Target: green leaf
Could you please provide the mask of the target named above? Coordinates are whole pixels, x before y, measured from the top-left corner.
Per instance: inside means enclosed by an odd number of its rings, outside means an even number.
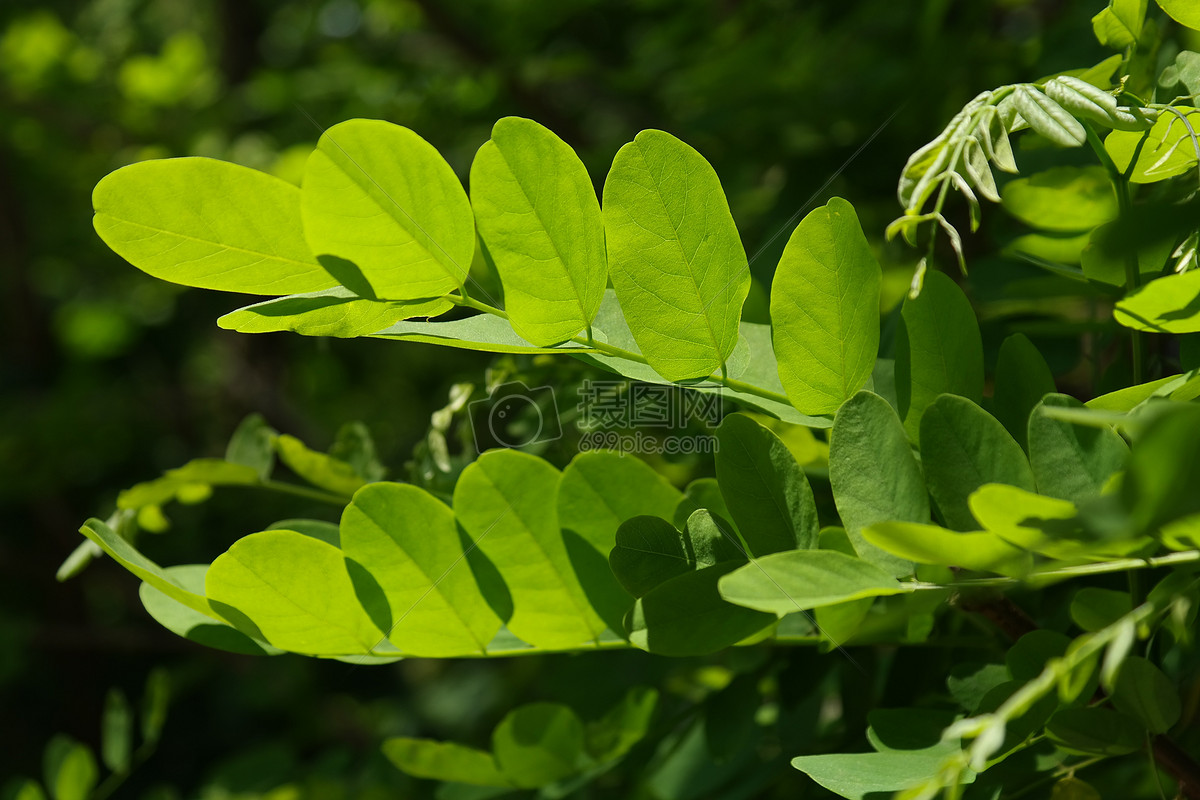
[[[1110,0],[1108,7],[1096,14],[1092,19],[1093,30],[1100,44],[1115,50],[1124,50],[1137,42],[1140,36],[1147,9],[1147,0]]]
[[[612,573],[630,595],[640,598],[671,578],[726,561],[745,561],[745,556],[733,533],[725,528],[703,508],[692,514],[682,532],[660,518],[652,516],[639,516],[628,520],[619,527],[609,559]]]
[[[681,496],[659,473],[639,458],[609,451],[592,451],[577,454],[562,474],[557,493],[558,517],[568,554],[589,601],[612,631],[623,632],[623,618],[634,600],[622,587],[608,564],[609,556],[617,542],[617,532],[622,523],[644,514],[667,520],[672,518]]]
[[[159,479],[135,485],[118,496],[117,507],[123,509],[138,509],[151,505],[161,505],[175,499],[185,502],[184,496],[199,486],[207,490],[214,485],[236,485],[253,486],[261,482],[257,468],[246,464],[234,463],[222,459],[202,458],[193,460],[181,467],[169,470]]]
[[[368,482],[365,478],[357,473],[351,465],[341,460],[309,448],[297,438],[286,434],[276,437],[274,442],[276,450],[284,463],[299,476],[315,486],[340,495],[350,496]]]
[[[716,431],[717,447],[715,466],[721,493],[751,555],[758,556],[780,551],[815,547],[819,525],[814,497],[807,479],[790,451],[773,432],[744,414],[732,414],[724,418]]]
[[[864,391],[857,394],[839,409],[830,438],[829,477],[837,510],[849,537],[860,557],[894,575],[908,575],[912,570],[910,563],[880,550],[863,537],[863,529],[875,523],[892,520],[920,523],[929,522],[930,510],[925,481],[898,416],[889,404],[880,396]]]
[[[519,707],[507,714],[493,732],[492,740],[495,759],[504,777],[515,786],[526,788],[537,788],[577,773],[588,763],[584,747],[584,727],[582,721],[569,706],[551,703],[533,703]]]
[[[560,475],[549,463],[530,455],[511,450],[488,451],[464,470],[454,490],[453,507],[459,522],[504,579],[512,596],[513,612],[506,625],[511,632],[533,646],[550,648],[580,646],[597,638],[607,626],[590,604],[572,565],[560,526],[555,502]]]
[[[1172,89],[1178,84],[1183,84],[1186,94],[1200,94],[1200,53],[1189,50],[1182,50],[1176,56],[1174,63],[1164,69],[1159,78],[1159,87],[1168,90]]]
[[[700,509],[707,509],[714,515],[730,521],[733,525],[731,515],[720,492],[718,481],[714,478],[698,478],[687,485],[682,499],[678,502],[672,517],[672,521],[676,528],[682,529],[693,512]]]
[[[947,687],[949,692],[964,710],[973,715],[985,696],[996,687],[1011,679],[1007,668],[1004,664],[990,663],[960,662],[953,665],[947,678]]]
[[[438,297],[464,285],[475,249],[474,218],[465,191],[451,168],[434,148],[410,129],[379,120],[353,119],[333,126],[323,133],[306,166],[301,194],[301,209],[307,243],[344,286],[369,299],[400,300]]]
[[[779,361],[779,374],[790,401],[803,413],[813,415],[832,412],[864,385],[871,374],[879,346],[879,296],[883,276],[850,203],[837,197],[807,215],[792,233],[780,259],[771,287],[771,315],[775,353]]]
[[[1006,337],[1000,347],[996,368],[992,412],[1022,448],[1027,448],[1029,414],[1045,395],[1056,391],[1053,375],[1040,352],[1024,334],[1017,333]]]
[[[409,655],[428,657],[450,657],[482,654],[499,629],[502,621],[489,606],[473,574],[451,509],[427,492],[413,485],[379,482],[362,487],[342,514],[339,539],[346,556],[362,565],[382,587],[391,610],[392,626],[387,637],[398,650]]]
[[[758,686],[760,677],[753,673],[744,673],[734,677],[732,681],[722,689],[709,695],[703,702],[704,728],[708,753],[717,763],[726,762],[736,757],[753,737],[756,726],[756,716],[762,704],[762,699]]]
[[[1140,532],[1151,531],[1169,522],[1200,512],[1200,494],[1195,491],[1196,476],[1200,473],[1200,406],[1189,403],[1170,403],[1158,417],[1152,420],[1141,434],[1130,456],[1121,489],[1122,502],[1129,509],[1134,529]]]
[[[1072,599],[1070,607],[1070,618],[1083,630],[1093,632],[1107,627],[1132,610],[1132,599],[1129,593],[1095,587],[1084,587],[1077,592]]]
[[[252,413],[243,419],[234,432],[226,448],[225,461],[232,463],[252,467],[260,480],[268,480],[273,467],[275,458],[273,443],[276,433],[266,422],[260,413]]]
[[[671,578],[656,586],[638,600],[631,613],[627,626],[630,641],[636,646],[652,653],[670,656],[692,656],[709,654],[735,644],[763,630],[775,622],[775,616],[726,602],[718,592],[718,584],[726,575],[742,566],[743,560],[723,562]]]
[[[382,479],[386,473],[386,469],[378,459],[374,443],[369,430],[365,424],[359,421],[346,422],[339,428],[334,441],[329,450],[329,456],[351,465],[355,473],[368,481],[377,481]]]
[[[180,158],[146,161],[123,167],[100,180],[93,193],[95,230],[109,247],[142,271],[160,279],[193,287],[265,295],[282,295],[322,290],[338,282],[318,264],[305,242],[300,216],[300,192],[296,187],[270,175],[234,164],[205,158]]]
[[[611,279],[634,337],[651,366],[666,380],[682,380],[709,375],[722,367],[737,343],[739,317],[751,281],[746,256],[718,178],[709,163],[691,147],[663,131],[645,130],[618,152],[604,186],[603,211]]]
[[[1083,427],[1047,416],[1043,408],[1084,408],[1083,404],[1067,395],[1049,393],[1033,411],[1029,420],[1029,458],[1039,493],[1077,503],[1096,497],[1113,474],[1123,468],[1130,450],[1122,437],[1110,428]]]
[[[1007,484],[1035,491],[1034,477],[1024,452],[997,420],[970,400],[954,395],[942,395],[929,407],[921,421],[922,458],[929,491],[948,527],[965,532],[977,528],[967,499],[978,487],[991,483]]]
[[[464,319],[444,322],[423,322],[401,321],[373,334],[374,338],[410,341],[486,352],[509,353],[572,353],[591,352],[591,348],[573,342],[554,347],[538,347],[519,336],[513,329],[508,320],[491,314],[479,314]]]
[[[254,533],[237,541],[211,564],[206,576],[206,591],[212,605],[231,623],[253,635],[257,630],[268,643],[287,651],[320,656],[371,654],[383,643],[386,629],[377,624],[362,606],[342,552],[320,540],[292,531],[277,530]]]
[[[658,691],[652,688],[636,686],[629,690],[619,703],[598,720],[587,725],[585,731],[587,751],[595,761],[602,763],[620,758],[647,735],[659,697]]]
[[[1002,204],[1009,213],[1030,226],[1044,230],[1067,232],[1085,231],[1115,219],[1118,214],[1117,201],[1106,172],[1099,166],[1076,167],[1060,166],[1036,174],[1030,177],[1017,179],[1006,184],[1002,192]]]
[[[1050,800],[1102,800],[1101,794],[1092,786],[1079,778],[1067,777],[1056,782],[1051,792]]]
[[[1159,182],[1181,175],[1196,166],[1197,154],[1187,126],[1174,113],[1162,113],[1149,131],[1111,131],[1104,140],[1105,148],[1122,174],[1128,172],[1130,182],[1140,184]],[[1200,126],[1200,110],[1185,108],[1179,110],[1189,122],[1193,130]],[[1137,158],[1132,170],[1129,170],[1136,152]]]
[[[1027,573],[1033,567],[1029,555],[995,534],[987,531],[961,533],[933,525],[902,522],[879,522],[864,528],[863,536],[869,543],[901,558],[917,563],[959,567],[974,570],[995,572],[1004,575],[1019,577]]]
[[[110,689],[106,697],[104,710],[101,722],[101,754],[103,763],[114,773],[125,773],[129,771],[131,762],[133,729],[133,714],[129,703],[123,692],[116,688]]]
[[[284,652],[260,640],[255,639],[227,622],[200,613],[165,594],[149,583],[143,582],[139,588],[139,598],[147,612],[161,625],[177,635],[207,647],[245,655],[275,655]],[[170,566],[163,570],[165,576],[187,590],[203,595],[208,564]]]
[[[1026,633],[1011,646],[1005,656],[1006,663],[1013,680],[1023,683],[1033,680],[1041,673],[1052,658],[1062,657],[1071,645],[1071,639],[1065,635],[1056,631],[1040,629]]]
[[[984,378],[982,342],[974,312],[967,298],[953,281],[943,273],[930,271],[926,276],[922,293],[915,299],[905,299],[901,313],[901,325],[897,331],[895,375],[899,411],[909,438],[916,443],[920,435],[920,419],[925,410],[940,394],[948,393],[960,395],[976,402],[981,401]]]
[[[1046,734],[1055,744],[1071,753],[1106,756],[1118,756],[1138,751],[1145,743],[1145,730],[1137,719],[1118,712],[1102,708],[1091,707],[1087,708],[1061,708],[1052,716],[1046,725]]]
[[[1165,276],[1135,290],[1118,302],[1114,310],[1114,318],[1120,324],[1135,330],[1176,334],[1200,332],[1200,270],[1192,270],[1187,272]]]
[[[47,800],[40,784],[31,779],[12,779],[4,785],[2,796],[7,800]]]
[[[946,743],[923,749],[859,754],[836,754],[798,757],[791,760],[792,766],[809,776],[812,780],[841,797],[851,800],[872,800],[876,797],[921,785],[932,780],[944,763],[961,750],[956,743]],[[964,777],[964,783],[974,781],[974,774],[969,772]]]
[[[608,284],[604,232],[599,203],[589,175],[571,147],[538,123],[517,117],[505,117],[494,124],[491,139],[481,147],[470,170],[471,201],[480,235],[503,281],[505,306],[515,331],[536,345],[550,345],[571,338],[593,322]]]
[[[152,670],[148,676],[144,689],[141,707],[141,734],[144,743],[151,744],[159,740],[167,716],[170,697],[170,678],[165,669],[159,667]]]
[[[1173,19],[1183,25],[1194,30],[1200,30],[1200,10],[1189,0],[1157,0],[1159,6]]]
[[[873,747],[879,752],[899,752],[920,750],[936,746],[941,743],[943,731],[955,721],[956,714],[949,709],[911,708],[875,708],[868,712],[869,727],[867,737]]]
[[[118,535],[102,521],[93,518],[88,520],[81,529],[82,533],[94,542],[119,564],[139,578],[178,602],[205,616],[220,620],[204,595],[188,590],[173,579],[158,565],[144,556],[126,540]]]
[[[261,333],[291,331],[302,335],[351,338],[369,335],[385,329],[400,321],[415,317],[435,317],[453,307],[453,302],[444,298],[404,301],[380,301],[362,298],[341,286],[321,291],[294,295],[249,305],[220,317],[217,321],[218,327],[243,333]]]
[[[1164,734],[1179,721],[1182,711],[1179,693],[1171,680],[1152,661],[1136,656],[1129,656],[1122,662],[1112,693],[1112,702],[1119,711],[1138,720],[1153,734]]]
[[[1081,267],[1087,280],[1101,288],[1116,293],[1124,293],[1126,281],[1126,268],[1131,259],[1136,261],[1138,265],[1139,282],[1144,285],[1160,276],[1177,245],[1182,232],[1194,226],[1196,207],[1187,205],[1176,206],[1159,202],[1136,206],[1117,220],[1100,226],[1091,232],[1087,246],[1083,250],[1080,257]]]
[[[381,748],[384,755],[400,770],[415,777],[450,782],[457,782],[479,786],[511,786],[509,782],[500,771],[492,754],[488,752],[455,743],[404,737],[394,737],[384,741]]]
[[[732,572],[720,581],[720,594],[728,602],[762,611],[783,615],[862,598],[899,594],[910,590],[893,577],[870,563],[835,551],[815,550],[792,550],[758,558]]]
[[[44,783],[48,787],[50,796],[54,800],[86,800],[98,781],[99,771],[92,751],[85,745],[63,734],[58,734],[49,741],[44,752]]]

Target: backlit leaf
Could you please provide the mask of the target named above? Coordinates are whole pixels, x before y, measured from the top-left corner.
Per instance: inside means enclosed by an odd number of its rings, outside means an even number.
[[[509,353],[533,353],[590,352],[592,348],[576,343],[568,343],[553,347],[539,347],[522,338],[516,333],[508,320],[489,314],[478,314],[464,319],[441,322],[419,321],[400,321],[373,334],[373,338],[379,338],[418,342],[486,352]]]
[[[393,300],[439,297],[463,285],[475,250],[475,222],[465,191],[454,172],[433,146],[409,129],[380,120],[354,119],[334,125],[323,133],[306,166],[301,193],[301,208],[305,236],[312,251],[351,290],[370,299]]]
[[[864,235],[852,205],[836,197],[804,218],[792,233],[780,259],[771,288],[771,315],[775,353],[779,362],[780,378],[791,402],[805,414],[831,413],[863,386],[873,370],[879,342],[879,294],[883,275]]]
[[[205,615],[170,597],[149,583],[143,582],[139,588],[139,598],[147,612],[161,625],[179,636],[207,647],[247,655],[276,655],[284,652],[259,639],[255,639],[224,620]],[[204,590],[204,580],[209,564],[170,566],[163,570],[166,577],[185,589],[202,596]]]
[[[872,544],[908,561],[986,571],[1018,577],[1028,572],[1033,565],[1027,553],[1013,546],[994,533],[983,531],[961,533],[933,525],[902,522],[878,522],[863,529],[864,538]]]
[[[1107,174],[1100,166],[1076,167],[1061,166],[1044,171],[1027,178],[1020,178],[1007,183],[1002,192],[1004,209],[1022,221],[1038,229],[1065,232],[1085,231],[1115,219],[1118,213],[1117,201]]]
[[[513,611],[506,625],[511,632],[531,645],[543,647],[571,647],[595,640],[607,626],[590,604],[573,566],[562,534],[555,502],[560,475],[548,462],[513,450],[488,451],[463,471],[454,490],[453,510],[464,529],[502,576],[512,597]]]
[[[52,738],[45,748],[44,757],[44,781],[53,800],[86,800],[98,781],[99,773],[95,758],[90,748],[66,735],[60,734]]]
[[[1177,334],[1200,332],[1200,270],[1193,270],[1179,274],[1169,275],[1155,280],[1135,290],[1118,302],[1114,310],[1114,317],[1118,323],[1135,330]]]
[[[612,282],[632,333],[651,366],[667,380],[681,380],[708,375],[719,370],[736,347],[741,308],[751,283],[745,252],[716,174],[706,160],[692,148],[664,131],[646,130],[619,150],[604,186],[603,214]]]
[[[282,461],[295,473],[313,485],[341,495],[350,496],[367,482],[365,478],[357,473],[351,465],[341,460],[309,448],[297,438],[285,434],[275,438],[275,447]]]
[[[364,336],[383,330],[399,321],[416,317],[434,317],[450,309],[453,303],[442,298],[407,301],[380,301],[361,298],[343,286],[317,292],[299,294],[249,305],[220,317],[217,321],[218,327],[243,333],[258,333],[290,331],[303,335],[348,338]]]
[[[379,582],[390,606],[393,625],[387,636],[400,652],[429,657],[448,657],[483,653],[502,623],[481,592],[459,536],[453,512],[446,505],[422,489],[412,485],[379,482],[361,488],[342,514],[340,540],[346,556],[358,562]]]
[[[1168,15],[1181,24],[1194,30],[1200,30],[1200,10],[1189,0],[1157,0],[1158,4]]]
[[[200,288],[266,295],[282,295],[322,290],[337,285],[337,281],[319,265],[306,244],[301,224],[299,189],[277,178],[236,164],[205,158],[179,158],[139,162],[120,169],[100,180],[93,193],[94,227],[108,246],[139,269],[162,280]]]
[[[480,234],[503,282],[505,306],[515,330],[524,338],[537,345],[550,345],[570,338],[591,324],[601,304],[607,281],[604,232],[598,200],[589,175],[571,147],[537,122],[508,116],[495,123],[490,141],[481,146],[470,171],[471,200]]]

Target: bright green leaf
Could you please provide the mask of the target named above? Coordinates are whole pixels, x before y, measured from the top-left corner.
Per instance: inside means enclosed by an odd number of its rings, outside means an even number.
[[[1137,42],[1140,35],[1147,9],[1147,0],[1110,0],[1109,6],[1098,13],[1092,18],[1092,26],[1097,39],[1101,45],[1117,50],[1124,50]]]
[[[718,484],[725,502],[746,544],[750,555],[759,556],[786,550],[815,547],[819,525],[814,497],[807,479],[789,450],[773,432],[745,415],[732,414],[724,418],[716,431],[717,447],[715,462]]]
[[[263,641],[255,639],[227,622],[202,614],[170,597],[149,583],[143,582],[139,588],[139,598],[147,612],[161,625],[179,636],[211,648],[247,655],[274,655],[283,652]],[[204,590],[204,581],[208,564],[170,566],[163,570],[165,577],[187,590],[202,596]]]
[[[1017,333],[1009,336],[1001,344],[996,367],[992,412],[1019,445],[1027,449],[1029,414],[1045,395],[1056,391],[1053,375],[1041,354],[1024,334]]]
[[[243,333],[259,333],[291,331],[302,335],[351,338],[369,335],[388,328],[397,322],[416,317],[434,317],[452,308],[452,302],[441,298],[405,301],[380,301],[361,298],[344,287],[338,286],[324,291],[293,295],[249,305],[222,316],[217,321],[218,327]]]
[[[750,608],[782,615],[861,598],[893,595],[909,591],[901,583],[879,568],[865,561],[838,552],[821,550],[792,550],[758,558],[732,572],[720,581],[720,595],[729,602]]]
[[[911,574],[911,563],[882,551],[863,537],[862,530],[875,523],[894,520],[926,524],[930,518],[930,507],[924,479],[896,411],[880,396],[864,391],[857,394],[839,409],[830,438],[829,477],[836,506],[846,532],[861,557],[894,575]]]
[[[489,314],[480,314],[463,319],[444,322],[426,322],[400,321],[371,335],[376,338],[418,342],[486,352],[509,353],[568,353],[591,352],[590,348],[584,345],[569,343],[555,347],[538,347],[519,336],[514,330],[508,320]]]
[[[505,117],[494,125],[491,140],[480,148],[470,171],[471,200],[480,234],[504,285],[505,307],[515,330],[524,338],[538,345],[551,345],[572,337],[591,324],[599,308],[607,282],[605,242],[600,208],[591,179],[572,148],[539,123],[516,117]]]
[[[1182,25],[1195,30],[1200,30],[1200,9],[1190,0],[1157,0],[1159,6],[1171,17]]]
[[[504,777],[514,785],[525,788],[536,788],[564,778],[581,770],[588,763],[584,747],[584,724],[569,706],[550,703],[532,703],[517,708],[509,713],[494,730],[492,739],[495,759]]]
[[[902,522],[879,522],[864,528],[863,537],[871,544],[908,561],[926,564],[960,567],[973,570],[986,571],[1017,577],[1027,573],[1033,565],[1029,555],[993,533],[984,531],[962,533],[933,525]]]
[[[278,178],[235,164],[204,158],[181,158],[138,162],[113,172],[100,181],[93,192],[94,224],[99,235],[115,252],[146,273],[163,280],[199,288],[267,295],[281,295],[316,291],[336,285],[337,281],[316,262],[305,241],[300,218],[300,190]]]
[[[101,754],[103,763],[114,773],[124,773],[129,771],[131,762],[133,735],[133,717],[130,705],[123,692],[116,688],[110,689],[106,697],[104,710],[101,722]]]
[[[381,748],[384,755],[400,770],[415,777],[450,782],[457,782],[479,786],[511,786],[509,782],[500,771],[491,753],[455,743],[404,737],[394,737],[384,741]]]
[[[1117,200],[1106,172],[1099,166],[1076,167],[1060,166],[1036,174],[1030,177],[1016,179],[1005,185],[1002,194],[1004,208],[1022,222],[1043,230],[1067,232],[1085,231],[1115,219],[1118,213]]]
[[[351,465],[341,460],[309,448],[297,438],[285,434],[277,437],[274,443],[281,460],[296,474],[315,486],[340,495],[350,496],[367,482],[365,478],[357,473]]]
[[[940,394],[948,393],[960,395],[976,402],[981,401],[984,378],[982,342],[974,311],[966,297],[954,282],[943,273],[930,271],[926,276],[922,293],[915,299],[906,299],[901,312],[901,324],[897,332],[895,376],[900,415],[910,439],[917,441],[920,435],[920,419],[925,410]]]
[[[1138,157],[1128,179],[1133,183],[1142,184],[1162,181],[1182,174],[1195,167],[1197,162],[1196,144],[1192,141],[1187,126],[1174,113],[1162,113],[1149,131],[1113,131],[1106,136],[1104,144],[1119,171],[1128,172],[1135,153]],[[1185,108],[1179,109],[1194,130],[1200,127],[1200,110]]]
[[[483,653],[502,623],[488,604],[474,576],[450,508],[424,490],[413,485],[379,482],[362,487],[341,515],[340,539],[345,555],[362,565],[380,584],[390,606],[393,625],[387,636],[395,647],[405,654],[429,657],[450,657]]]
[[[709,163],[691,147],[663,131],[645,130],[619,150],[605,184],[603,210],[611,279],[633,335],[651,366],[667,380],[681,380],[709,375],[721,368],[736,346],[741,308],[751,283],[746,256],[718,178]]]
[[[344,285],[359,295],[373,299],[398,300],[438,297],[464,285],[475,249],[474,219],[465,191],[454,172],[433,146],[409,129],[380,120],[354,119],[333,126],[323,133],[306,166],[301,195],[304,234],[311,249]]]
[[[1200,332],[1200,270],[1192,270],[1184,273],[1165,276],[1135,290],[1118,302],[1114,310],[1114,317],[1118,323],[1135,330],[1177,334]]]
[[[1042,410],[1048,408],[1084,408],[1083,404],[1067,395],[1049,393],[1033,411],[1028,423],[1029,458],[1039,493],[1078,504],[1097,496],[1113,474],[1123,468],[1129,449],[1122,437],[1110,428],[1085,427],[1049,417]]]
[[[63,734],[51,738],[44,751],[44,782],[48,789],[52,800],[87,800],[99,777],[99,772],[93,752],[85,745]]]
[[[968,498],[978,487],[991,483],[1007,484],[1035,491],[1034,477],[1024,452],[997,420],[973,402],[959,396],[946,394],[939,397],[926,411],[921,422],[922,454],[926,480],[930,493],[948,527],[963,531],[974,530],[976,525],[968,504]]]
[[[792,233],[780,259],[771,288],[771,315],[775,353],[778,359],[780,378],[790,400],[803,414],[830,414],[865,384],[873,369],[879,345],[879,297],[883,274],[864,235],[852,205],[836,197],[804,218]]]
[[[237,541],[211,564],[206,576],[206,592],[211,602],[229,622],[242,629],[252,624],[267,642],[281,649],[309,655],[348,655],[372,653],[383,643],[385,633],[363,607],[341,551],[317,539],[296,532],[279,530],[251,534]]]
[[[560,526],[555,501],[561,474],[548,463],[536,457],[511,450],[495,450],[487,452],[464,470],[454,490],[453,507],[458,520],[505,581],[512,596],[513,613],[506,626],[514,634],[535,647],[573,647],[595,639],[607,626],[590,604],[573,567]]]

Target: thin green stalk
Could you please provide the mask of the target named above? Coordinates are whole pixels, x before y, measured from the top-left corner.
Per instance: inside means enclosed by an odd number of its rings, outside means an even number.
[[[1033,573],[1026,579],[1004,577],[969,579],[947,585],[921,582],[906,584],[916,590],[925,590],[955,588],[983,588],[1025,585],[1042,581],[1154,568],[1190,563],[1200,562],[1200,549],[1173,553],[1164,556],[1147,558],[1127,558],[1061,568]]]
[[[263,488],[320,502],[332,504],[341,507],[345,506],[350,501],[349,497],[284,482],[271,480],[266,480],[256,485]]]
[[[1092,124],[1086,123],[1084,125],[1089,143],[1108,175],[1117,197],[1120,219],[1128,219],[1132,208],[1128,176],[1120,171],[1104,146]],[[1141,333],[1131,330],[1132,367],[1133,381],[1135,385],[1143,382],[1143,346]],[[1125,272],[1125,290],[1127,294],[1138,288],[1140,284],[1138,259],[1136,251],[1131,250],[1125,254],[1124,264]]]

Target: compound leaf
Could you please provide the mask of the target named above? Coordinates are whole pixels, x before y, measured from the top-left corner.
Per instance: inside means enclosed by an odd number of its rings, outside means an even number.
[[[780,378],[790,401],[803,413],[813,415],[833,412],[866,382],[874,366],[879,344],[879,296],[883,275],[864,235],[852,204],[836,197],[804,218],[792,233],[780,259],[771,287],[771,315],[775,353],[778,360]]]
[[[300,213],[300,191],[291,184],[267,174],[235,164],[204,158],[193,157],[139,162],[114,171],[99,182],[93,191],[94,228],[107,245],[140,270],[162,280],[194,287],[264,295],[283,295],[315,291],[335,286],[338,282],[320,266],[305,242]]]
[[[717,175],[707,161],[691,147],[663,131],[645,130],[618,152],[604,187],[603,213],[611,278],[633,336],[652,367],[667,380],[682,380],[709,375],[723,366],[737,343],[740,312],[751,282],[747,259]]]
[[[380,120],[354,119],[337,124],[323,133],[306,166],[301,193],[301,210],[307,243],[344,285],[370,299],[399,300],[438,297],[464,285],[475,249],[474,217],[467,196],[457,176],[433,146],[409,129]]]
[[[607,265],[600,207],[589,175],[571,147],[535,121],[507,116],[495,123],[490,141],[481,146],[470,171],[471,201],[480,235],[503,282],[505,306],[514,328],[522,337],[537,345],[549,345],[568,339],[590,325],[600,306],[607,282]]]

